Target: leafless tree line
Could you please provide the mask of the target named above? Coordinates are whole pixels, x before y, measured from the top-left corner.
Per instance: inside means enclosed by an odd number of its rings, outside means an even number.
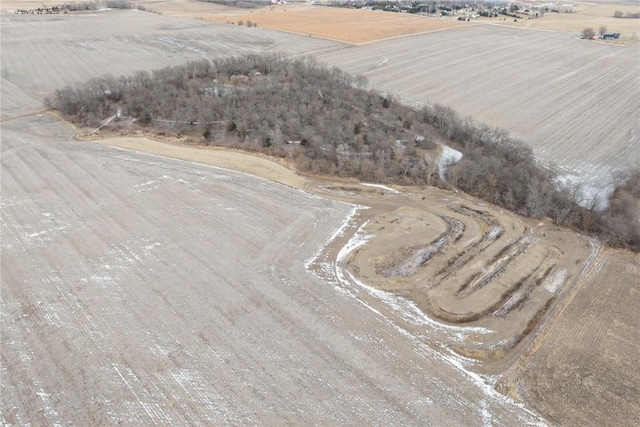
[[[522,215],[535,218],[549,217],[557,224],[572,227],[596,235],[612,246],[640,251],[640,169],[621,171],[615,178],[616,188],[606,208],[600,207],[600,198],[595,194],[590,200],[584,201],[580,185],[559,188],[554,183],[559,174],[553,165],[540,165],[536,160],[532,149],[511,136],[504,130],[476,123],[469,117],[462,117],[450,108],[437,105],[423,108],[424,120],[435,127],[439,133],[449,139],[452,145],[464,152],[464,158],[449,169],[447,180],[452,185],[478,197]]]
[[[614,17],[617,18],[637,19],[640,18],[640,13],[635,12],[637,13],[627,12],[625,13],[619,10],[614,11]]]
[[[67,13],[67,10],[60,6],[56,6],[50,7],[44,6],[39,8],[29,9],[18,9],[14,12],[17,14],[54,14]]]
[[[57,6],[47,7],[45,6],[33,9],[20,9],[16,10],[15,14],[56,14],[81,11],[99,10],[104,8],[115,9],[133,9],[146,10],[142,5],[138,5],[128,0],[91,0],[93,1],[75,2],[69,2],[63,3]]]
[[[271,4],[271,0],[200,0],[200,1],[218,4],[222,5],[235,7],[242,8],[256,8],[264,6]]]
[[[607,209],[599,209],[595,202],[589,207],[580,206],[576,191],[554,187],[555,169],[538,165],[531,149],[501,129],[475,123],[471,117],[462,117],[450,108],[439,105],[428,105],[420,109],[412,109],[383,94],[367,89],[367,80],[361,76],[353,77],[336,68],[330,68],[310,58],[286,59],[277,55],[247,55],[238,57],[193,61],[185,65],[120,77],[106,76],[78,86],[59,89],[48,103],[76,124],[97,127],[108,117],[116,117],[108,126],[123,127],[140,126],[158,134],[183,135],[205,144],[234,147],[292,159],[300,170],[314,173],[356,177],[372,181],[421,185],[451,185],[520,214],[532,217],[550,217],[557,223],[596,234],[612,245],[640,251],[640,226],[638,214],[640,172],[635,172],[620,181]],[[443,140],[465,153],[463,159],[449,169],[445,184],[438,179],[438,157],[434,140]]]

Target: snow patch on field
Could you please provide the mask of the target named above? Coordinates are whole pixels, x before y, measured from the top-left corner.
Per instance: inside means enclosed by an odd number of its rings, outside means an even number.
[[[615,190],[615,186],[611,176],[602,176],[602,174],[595,174],[588,176],[583,172],[579,172],[579,176],[572,173],[560,175],[554,178],[553,183],[559,190],[564,190],[573,195],[573,199],[582,207],[589,208],[595,203],[596,209],[605,209],[608,205],[608,199]]]
[[[356,215],[360,209],[368,209],[368,207],[357,205],[351,205],[353,206],[342,225],[324,242],[312,256],[305,261],[305,270],[310,271],[311,266],[319,259],[322,253],[328,245],[339,237],[343,235],[347,229],[353,227]]]
[[[441,181],[446,182],[445,176],[447,168],[452,165],[456,163],[462,159],[463,155],[462,153],[454,149],[443,144],[440,144],[442,148],[442,152],[438,166],[439,176]]]
[[[35,227],[31,224],[27,224],[15,225],[11,227],[7,227],[8,232],[23,249],[26,252],[34,248],[45,247],[57,233],[67,233],[72,225],[58,219],[51,213],[46,212],[42,214],[41,226]],[[13,246],[6,234],[2,240],[2,247],[8,249]],[[43,230],[42,225],[46,227]]]
[[[495,333],[492,330],[480,327],[465,327],[449,325],[436,321],[425,314],[411,301],[405,298],[390,292],[380,290],[365,284],[355,277],[340,264],[344,263],[352,252],[367,243],[367,241],[371,239],[372,235],[366,235],[363,230],[369,222],[364,222],[338,254],[336,261],[336,275],[343,285],[349,286],[354,283],[382,301],[404,320],[408,321],[417,326],[427,326],[445,331],[455,332],[458,337],[462,339],[466,339],[466,334],[472,333],[477,334],[486,334]]]
[[[384,185],[379,184],[367,183],[361,183],[361,185],[369,187],[378,188],[382,189],[388,192],[395,194],[401,194],[401,192],[399,191]]]
[[[568,273],[566,269],[561,269],[554,272],[546,278],[542,285],[547,290],[552,293],[556,293],[564,284],[568,278]]]
[[[144,183],[133,185],[133,187],[136,191],[140,192],[144,192],[153,190],[158,188],[159,186],[159,181],[153,180],[151,180]]]
[[[40,391],[35,393],[40,399],[42,403],[42,410],[48,420],[54,425],[63,425],[58,421],[59,416],[58,412],[54,408],[53,403],[51,398],[52,394],[45,392],[44,388],[42,384],[38,378],[34,378],[32,381],[35,389]]]

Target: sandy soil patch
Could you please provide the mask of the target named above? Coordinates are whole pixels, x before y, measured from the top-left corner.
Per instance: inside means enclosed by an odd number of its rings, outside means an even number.
[[[299,175],[289,168],[271,159],[236,151],[212,148],[196,147],[157,141],[142,137],[114,137],[95,141],[100,143],[157,155],[201,163],[247,173],[296,188],[304,188],[309,184],[310,180]]]

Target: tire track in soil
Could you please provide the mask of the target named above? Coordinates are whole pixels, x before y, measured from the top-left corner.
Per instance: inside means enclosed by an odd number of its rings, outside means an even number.
[[[477,257],[481,253],[492,247],[493,243],[501,238],[504,232],[504,227],[492,218],[473,210],[457,205],[452,204],[447,207],[454,212],[459,213],[467,217],[480,219],[487,226],[492,227],[490,231],[483,233],[480,239],[465,248],[461,254],[457,254],[447,262],[448,266],[443,271],[439,272],[428,287],[433,288],[440,287],[451,276],[462,270],[462,268]]]
[[[459,239],[465,231],[465,227],[463,223],[451,217],[445,216],[439,216],[445,223],[447,227],[446,231],[439,236],[428,245],[415,247],[409,249],[410,254],[404,262],[399,262],[395,265],[383,268],[377,273],[386,277],[392,278],[399,277],[408,277],[414,275],[418,269],[426,263],[433,257],[445,250]]]

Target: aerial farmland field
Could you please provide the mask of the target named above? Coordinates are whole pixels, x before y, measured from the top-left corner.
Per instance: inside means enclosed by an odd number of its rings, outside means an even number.
[[[348,179],[298,175],[288,159],[271,159],[234,151],[188,146],[175,134],[158,143],[149,134],[92,136],[90,141],[43,104],[55,90],[106,74],[131,74],[203,58],[265,52],[316,56],[319,60],[368,77],[370,85],[409,103],[438,102],[519,135],[543,160],[560,163],[564,172],[604,189],[611,170],[638,160],[640,56],[636,48],[577,41],[575,34],[457,23],[391,14],[371,14],[360,30],[348,29],[355,12],[298,5],[299,19],[283,10],[245,10],[182,0],[139,2],[161,14],[132,10],[105,10],[64,15],[15,15],[9,11],[21,2],[2,2],[1,27],[1,148],[0,419],[3,425],[515,425],[631,425],[640,415],[636,399],[640,380],[636,362],[639,255],[610,249],[594,239],[555,225],[546,219],[526,219],[458,191],[361,183]],[[309,12],[316,9],[327,25],[309,26]],[[367,25],[382,28],[367,33],[367,43],[354,44]],[[250,16],[259,27],[226,24]]]
[[[597,261],[587,276],[583,286],[558,322],[551,328],[539,351],[531,358],[515,388],[520,393],[549,415],[550,419],[559,424],[627,425],[640,411],[640,406],[636,397],[640,392],[640,368],[627,355],[637,353],[637,341],[640,322],[635,312],[640,302],[640,293],[637,282],[640,275],[640,261],[637,256],[614,252]],[[607,407],[616,408],[611,411],[602,411]]]
[[[614,11],[639,12],[638,4],[613,2],[575,3],[573,13],[547,13],[543,18],[508,22],[496,18],[462,23],[454,19],[437,19],[366,10],[338,9],[305,5],[282,5],[254,10],[226,8],[186,2],[156,2],[148,4],[164,13],[196,17],[216,22],[244,22],[248,20],[260,26],[348,43],[349,47],[318,52],[317,58],[351,73],[367,76],[371,86],[413,105],[440,103],[472,117],[477,121],[506,129],[534,149],[544,163],[559,165],[560,181],[570,184],[583,184],[582,195],[586,200],[598,195],[602,201],[611,189],[612,173],[626,167],[636,167],[640,162],[636,148],[640,142],[640,104],[637,88],[640,84],[640,59],[637,20],[612,18]],[[578,39],[584,26],[603,27],[623,34],[624,43],[620,45]]]
[[[611,171],[623,167],[633,167],[639,164],[638,146],[640,142],[640,101],[638,95],[640,80],[640,51],[636,47],[624,47],[594,43],[578,39],[574,34],[476,25],[471,27],[395,39],[359,46],[319,55],[319,59],[338,66],[349,72],[367,76],[374,87],[417,105],[426,102],[447,105],[478,121],[506,129],[532,147],[543,161],[555,163],[561,167],[561,173],[601,190],[610,183]]]
[[[67,15],[2,15],[2,78],[10,83],[2,90],[10,90],[14,85],[30,96],[41,100],[52,94],[54,90],[75,83],[108,74],[114,75],[131,74],[141,70],[152,70],[204,57],[225,56],[244,53],[279,52],[286,54],[310,53],[339,45],[335,42],[267,30],[211,24],[195,20],[160,16],[135,10],[122,11],[104,11]]]
[[[435,420],[450,425],[475,425],[491,419],[500,425],[537,423],[537,417],[454,365],[435,348],[399,330],[397,325],[357,298],[348,297],[337,278],[310,274],[305,267],[354,209],[352,205],[336,202],[245,174],[73,140],[73,128],[46,114],[3,122],[2,167],[2,422],[7,425],[78,423],[83,425],[288,424],[427,424]]]

